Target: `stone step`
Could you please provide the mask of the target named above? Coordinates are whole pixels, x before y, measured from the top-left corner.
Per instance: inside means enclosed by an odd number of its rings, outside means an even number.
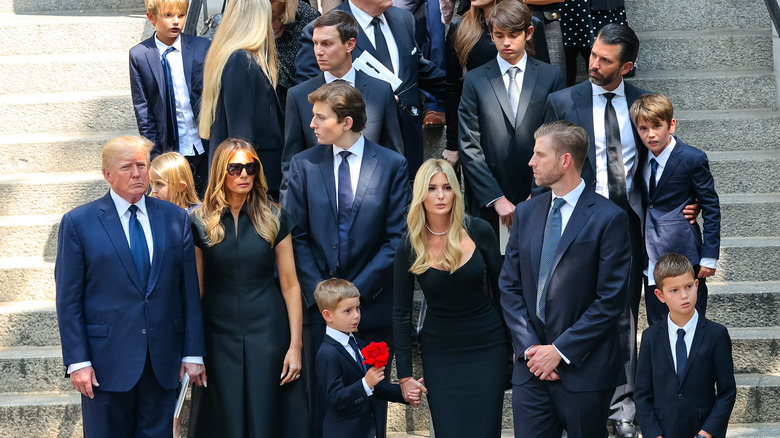
[[[767,374],[739,374],[735,375],[737,385],[737,393],[736,402],[729,421],[736,423],[771,423],[780,422],[780,376]]]
[[[0,56],[15,55],[48,55],[62,53],[93,53],[97,50],[103,53],[118,52],[128,53],[129,49],[151,35],[154,29],[146,17],[143,6],[137,11],[132,13],[124,11],[110,11],[90,12],[82,14],[40,15],[18,15],[8,12],[0,13],[0,23],[2,23],[4,44],[0,45]],[[34,0],[0,0],[0,11],[3,11],[2,4],[8,2],[37,2]],[[112,0],[104,0],[115,4],[125,3]],[[51,0],[46,3],[60,3],[60,0]],[[87,61],[85,54],[79,60]],[[97,36],[101,36],[97,42]]]
[[[0,436],[7,438],[79,438],[83,436],[81,420],[80,394],[73,391],[69,393],[0,393]]]
[[[731,330],[737,328],[762,327],[780,326],[780,282],[774,281],[718,282],[707,282],[708,290],[708,302],[706,314],[707,318],[724,325]]]
[[[54,266],[53,260],[46,261],[40,257],[16,257],[12,258],[0,258],[0,302],[25,301],[53,301],[55,297]]]
[[[780,373],[780,327],[770,327],[728,328],[732,343],[735,373],[765,373],[776,374]]]
[[[28,93],[48,93],[55,87],[57,91],[68,92],[116,90],[129,89],[129,80],[128,51],[122,51],[104,53],[68,53],[56,55],[36,55],[24,56],[18,55],[0,56],[0,94],[16,94],[23,90]]]
[[[707,70],[638,70],[635,77],[629,80],[632,84],[649,91],[666,95],[671,99],[677,109],[684,110],[708,110],[776,108],[776,86],[773,69],[769,68],[754,68],[752,69]]]
[[[737,68],[773,68],[772,31],[770,27],[763,28],[701,30],[670,30],[643,32],[639,33],[640,47],[636,66],[641,70],[706,70],[716,67],[724,69]]]
[[[681,4],[678,0],[625,0],[625,7],[629,23],[636,31],[681,30],[739,29],[747,24],[752,27],[769,27],[772,23],[765,4],[762,0],[688,0]]]
[[[780,235],[780,222],[778,218],[780,214],[780,193],[747,194],[741,193],[734,194],[719,194],[722,220],[721,225],[721,236],[728,237],[751,237]]]
[[[25,215],[31,212],[44,212],[48,214],[62,214],[77,206],[103,196],[108,191],[108,186],[101,173],[47,173],[45,174],[32,174],[0,175],[0,210],[5,215]]]
[[[780,259],[780,237],[772,237],[750,237],[746,238],[726,237],[721,240],[721,249],[719,261],[719,268],[712,278],[713,281],[754,281],[759,278],[766,281],[780,281],[780,271],[777,264]]]
[[[27,257],[42,256],[47,259],[51,259],[56,256],[58,228],[62,215],[49,215],[0,216],[0,257]]]
[[[745,151],[774,150],[780,148],[780,112],[774,109],[742,109],[738,111],[727,110],[686,110],[674,111],[677,119],[677,133],[682,139],[690,144],[708,152],[721,151]]]
[[[18,14],[41,13],[86,13],[93,13],[98,10],[110,10],[123,9],[137,11],[145,11],[143,0],[130,0],[126,1],[108,0],[4,0],[0,0],[0,11],[5,12],[14,12]]]
[[[0,347],[0,367],[3,371],[0,375],[0,386],[3,392],[73,392],[69,379],[65,378],[65,369],[62,362],[61,350],[59,346],[26,347]]]
[[[127,90],[86,92],[15,95],[0,96],[0,135],[36,133],[63,133],[96,131],[130,131],[137,128],[128,86]]]
[[[55,305],[54,301],[17,301],[0,303],[0,347],[27,346],[52,346],[60,344]]]
[[[748,151],[711,152],[707,154],[710,161],[710,168],[715,181],[715,187],[719,194],[758,193],[764,193],[776,190],[776,183],[780,178],[780,150]]]
[[[765,438],[780,437],[780,423],[738,423],[729,425],[727,433],[727,438]],[[427,430],[419,430],[421,431],[401,432],[389,432],[387,435],[388,438],[429,438],[432,434]],[[501,433],[501,438],[513,438],[514,434],[513,429],[503,429]]]
[[[71,172],[95,172],[100,170],[102,149],[107,141],[116,137],[126,135],[139,135],[135,125],[132,130],[124,131],[94,132],[78,132],[62,134],[36,134],[0,135],[0,154],[3,158],[0,162],[0,174],[61,172],[66,169]]]

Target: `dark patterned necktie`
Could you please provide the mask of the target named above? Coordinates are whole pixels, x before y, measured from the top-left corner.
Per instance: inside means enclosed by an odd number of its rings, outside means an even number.
[[[629,209],[628,201],[626,177],[625,172],[625,165],[622,154],[622,145],[619,125],[615,109],[612,104],[612,99],[616,96],[615,93],[604,93],[603,95],[607,101],[605,108],[605,131],[607,166],[607,172],[609,199],[626,211]]]
[[[554,199],[553,206],[549,214],[545,228],[544,238],[540,262],[538,285],[538,290],[536,312],[537,317],[544,323],[545,319],[546,295],[553,264],[561,236],[562,224],[562,218],[560,209],[566,201],[559,197]]]

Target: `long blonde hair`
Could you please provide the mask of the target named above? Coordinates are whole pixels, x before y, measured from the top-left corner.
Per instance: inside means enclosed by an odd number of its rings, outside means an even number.
[[[460,244],[462,228],[465,224],[464,203],[457,177],[453,168],[445,159],[428,159],[420,167],[415,177],[413,188],[413,197],[407,218],[408,231],[415,256],[415,260],[409,270],[413,274],[417,275],[421,274],[433,266],[436,262],[433,255],[428,247],[426,231],[426,213],[423,203],[428,194],[428,187],[433,176],[439,173],[444,173],[454,193],[454,197],[450,214],[450,223],[444,253],[444,257],[441,263],[442,268],[454,274],[459,267],[463,254]]]
[[[221,219],[225,208],[229,207],[226,194],[225,180],[227,173],[227,166],[233,156],[237,151],[242,150],[260,163],[260,169],[253,179],[253,186],[245,202],[247,207],[249,217],[257,233],[273,247],[280,227],[279,219],[280,209],[279,205],[270,200],[267,193],[268,188],[262,165],[257,154],[251,144],[241,139],[228,138],[219,145],[214,154],[208,185],[201,206],[194,211],[197,217],[204,223],[209,246],[213,246],[224,239],[225,231]]]
[[[278,74],[277,57],[271,21],[271,9],[269,0],[230,0],[220,25],[215,33],[213,41],[205,58],[201,116],[199,122],[200,137],[210,139],[210,130],[216,116],[216,108],[221,89],[222,74],[226,63],[233,53],[243,49],[250,53],[262,71],[269,79],[273,87],[276,87]]]
[[[195,190],[194,180],[190,166],[187,160],[180,154],[176,152],[168,152],[160,155],[152,161],[149,168],[149,172],[158,175],[162,180],[166,181],[169,187],[169,201],[184,208],[196,205],[200,203]],[[180,189],[183,182],[185,185],[184,189]]]

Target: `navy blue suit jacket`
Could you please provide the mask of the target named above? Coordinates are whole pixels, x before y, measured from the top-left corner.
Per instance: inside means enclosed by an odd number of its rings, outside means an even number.
[[[656,185],[653,196],[650,196],[644,178],[639,179],[646,208],[645,221],[645,239],[647,254],[653,263],[668,252],[674,252],[686,256],[693,265],[698,265],[701,257],[718,259],[719,253],[721,216],[718,196],[716,192],[707,157],[703,151],[688,145],[676,137],[676,144]],[[698,223],[691,224],[682,214],[682,208],[697,201],[701,207],[704,225],[703,238]]]
[[[406,160],[399,154],[366,140],[357,189],[353,203],[349,235],[348,265],[337,268],[339,233],[332,145],[321,145],[304,151],[292,157],[286,183],[287,190],[281,200],[284,208],[295,217],[297,225],[293,232],[293,241],[298,278],[302,288],[305,303],[304,322],[310,324],[322,324],[323,320],[317,309],[313,294],[318,281],[333,277],[343,278],[353,283],[361,293],[362,313],[361,329],[390,327],[392,323],[393,266],[395,251],[405,228],[404,212],[407,200],[408,175]]]
[[[390,85],[383,81],[373,78],[362,72],[356,70],[355,81],[355,86],[360,92],[365,103],[367,120],[366,125],[362,132],[367,139],[403,155],[403,143],[396,102]],[[313,114],[313,104],[308,102],[308,95],[325,84],[324,73],[320,74],[304,82],[289,89],[287,95],[285,125],[285,142],[282,157],[282,172],[286,176],[291,158],[300,151],[320,145],[313,130],[309,127]]]
[[[173,151],[179,152],[178,144],[172,144],[172,132],[168,126],[166,102],[166,81],[160,58],[153,36],[130,49],[130,72],[131,92],[139,133],[154,143],[154,148],[151,154],[154,157],[164,152]],[[199,117],[203,84],[203,66],[210,43],[208,39],[186,34],[181,34],[183,68],[191,106],[196,124]],[[204,150],[207,145],[204,140]]]
[[[644,436],[655,437],[662,435],[666,437],[691,437],[703,429],[718,438],[725,438],[730,415],[735,402],[736,392],[732,355],[731,340],[725,327],[700,316],[692,343],[682,382],[678,379],[672,356],[666,318],[644,331],[638,360],[634,398],[637,410],[637,416]]]
[[[142,287],[120,219],[110,193],[101,198],[76,208],[64,215],[59,228],[58,247],[55,269],[57,314],[65,366],[91,360],[101,391],[128,391],[136,384],[144,368],[148,350],[157,380],[164,389],[175,389],[178,384],[182,356],[205,356],[202,315],[190,222],[185,210],[167,202],[145,197],[153,239],[153,258],[147,287]]]
[[[323,425],[323,438],[374,438],[375,435],[368,435],[373,430],[375,434],[378,427],[376,419],[376,399],[405,403],[399,385],[389,383],[389,372],[387,369],[385,379],[374,387],[372,396],[367,396],[361,380],[366,374],[357,362],[340,343],[326,334],[317,354],[316,361],[317,378],[328,401],[328,408],[325,414]],[[361,341],[357,340],[360,347],[365,346]]]
[[[499,280],[502,304],[506,323],[511,334],[517,358],[512,378],[513,385],[521,385],[533,376],[522,357],[526,349],[537,344],[554,344],[572,363],[561,361],[558,370],[563,387],[572,392],[608,390],[624,382],[623,360],[619,348],[618,318],[625,305],[630,256],[628,232],[628,219],[626,213],[610,201],[586,187],[575,207],[560,240],[549,282],[546,303],[545,324],[536,315],[537,284],[545,227],[551,204],[551,191],[518,204],[506,251],[504,264]]]

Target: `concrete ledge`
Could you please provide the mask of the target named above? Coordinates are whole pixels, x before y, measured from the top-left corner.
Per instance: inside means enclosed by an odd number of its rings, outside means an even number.
[[[772,24],[764,2],[760,0],[690,0],[682,4],[677,0],[625,0],[625,6],[631,26],[637,31],[652,31],[660,29],[671,30],[693,30],[732,29],[739,28],[745,25],[767,27]]]
[[[728,237],[721,240],[721,252],[719,260],[719,267],[712,281],[754,281],[759,278],[768,281],[780,281],[780,271],[777,267],[777,262],[780,258],[780,237],[768,237],[740,238]]]
[[[780,235],[780,223],[777,219],[780,215],[780,193],[749,194],[738,193],[719,195],[722,219],[721,226],[721,236],[727,236],[754,237]],[[759,179],[765,176],[759,174]]]
[[[66,169],[71,172],[99,172],[101,167],[101,157],[102,149],[107,141],[116,137],[126,135],[138,135],[138,130],[134,126],[132,130],[124,131],[96,132],[81,132],[62,134],[28,134],[0,136],[0,156],[4,157],[0,165],[0,174],[29,173],[44,173],[61,172]]]
[[[61,215],[29,215],[25,216],[0,217],[0,257],[21,257],[42,256],[51,259],[56,257],[57,233]]]
[[[51,301],[55,299],[54,269],[54,263],[45,261],[40,257],[17,257],[13,258],[0,258],[0,302],[25,301]]]
[[[780,177],[780,150],[769,150],[765,151],[754,151],[748,154],[742,151],[724,152],[711,152],[707,154],[710,161],[710,168],[714,178],[716,188],[719,194],[767,193],[778,190],[776,183]]]
[[[108,191],[108,186],[101,173],[83,174],[50,174],[29,174],[0,177],[0,211],[7,215],[24,215],[32,211],[40,211],[49,214],[62,214],[77,206],[103,196]]]
[[[119,90],[128,89],[130,85],[129,78],[128,54],[126,50],[121,52],[97,53],[25,56],[8,56],[0,57],[0,94],[16,94],[23,90],[28,93],[45,93],[52,91],[52,84],[56,84],[57,90],[65,92]]]
[[[780,327],[754,327],[750,328],[728,328],[732,341],[735,373],[780,373],[780,346],[778,342],[780,335]]]
[[[780,282],[768,282],[708,282],[709,296],[708,295],[707,317],[727,327],[731,330],[736,328],[751,327],[767,327],[780,326]]]
[[[62,363],[61,350],[59,346],[45,347],[0,347],[0,385],[4,392],[41,392],[48,391],[56,393],[69,393],[73,391],[70,380],[64,377],[65,368]]]
[[[32,437],[55,438],[79,438],[83,436],[81,421],[80,395],[76,392],[65,394],[42,393],[38,394],[28,394],[0,393],[0,436],[7,438],[28,438]]]
[[[737,385],[737,396],[735,406],[731,416],[731,421],[737,423],[774,423],[780,421],[780,376],[764,374],[739,374],[735,376]]]
[[[82,13],[86,11],[92,12],[98,10],[131,9],[137,11],[145,11],[143,0],[130,0],[126,1],[110,0],[44,0],[40,1],[34,0],[0,0],[0,11],[7,11],[21,14],[23,13],[60,12],[78,12]]]
[[[754,151],[776,149],[780,146],[780,112],[776,111],[773,106],[767,109],[745,109],[737,111],[727,110],[676,110],[675,115],[678,121],[677,132],[683,140],[694,146],[708,152],[717,151]],[[728,131],[728,135],[723,134]]]
[[[54,301],[32,302],[18,302],[0,303],[0,346],[5,347],[18,346],[51,346],[60,344],[55,305]]]

